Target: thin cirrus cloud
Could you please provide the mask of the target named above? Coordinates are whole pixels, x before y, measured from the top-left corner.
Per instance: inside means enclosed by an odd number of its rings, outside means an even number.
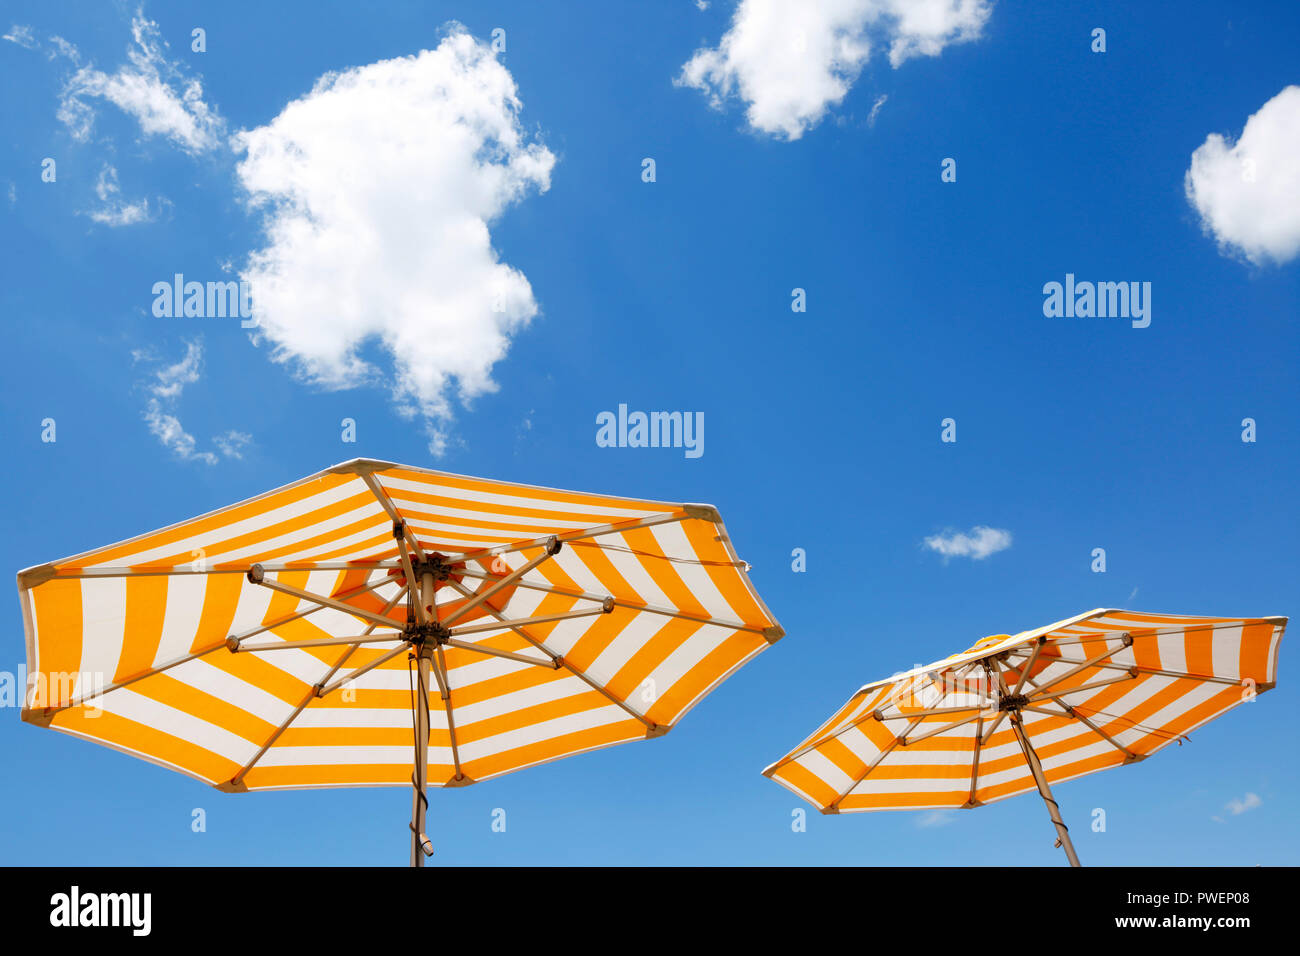
[[[142,384],[148,396],[143,416],[151,434],[179,460],[215,465],[222,456],[239,459],[251,440],[250,435],[232,429],[212,439],[219,453],[199,450],[196,438],[184,428],[177,414],[183,392],[186,387],[199,381],[201,377],[203,352],[201,343],[196,340],[187,343],[185,355],[174,363],[162,365]],[[152,354],[137,350],[132,356],[135,362],[157,362]]]
[[[270,342],[272,357],[315,385],[334,389],[386,382],[401,416],[420,422],[433,455],[445,451],[454,400],[464,403],[496,388],[490,370],[506,353],[512,336],[539,312],[530,284],[522,273],[499,260],[488,227],[505,209],[532,192],[548,190],[555,156],[524,133],[519,117],[521,106],[514,79],[486,45],[454,25],[436,49],[323,76],[307,95],[291,103],[265,126],[235,134],[234,143],[244,157],[236,169],[251,209],[262,212],[265,245],[252,253],[240,274],[253,291],[260,338]],[[362,348],[373,341],[383,347],[392,368],[378,368],[362,357]]]
[[[927,537],[923,543],[926,548],[943,556],[945,561],[955,557],[965,557],[974,560],[983,560],[991,555],[1009,548],[1012,542],[1012,537],[1010,531],[984,526],[976,526],[968,532],[949,531]]]
[[[29,26],[14,24],[7,33],[0,35],[0,39],[10,42],[29,50],[35,50],[39,48],[39,44]]]
[[[218,112],[205,102],[200,80],[188,75],[180,64],[169,59],[157,25],[138,10],[131,23],[133,41],[127,51],[127,62],[110,73],[96,68],[92,63],[81,64],[77,48],[65,42],[58,45],[58,54],[72,60],[77,69],[65,83],[61,96],[58,116],[77,140],[89,139],[95,119],[94,101],[101,100],[111,104],[135,119],[145,136],[161,136],[188,153],[197,154],[215,149],[223,144],[225,124]]]
[[[85,143],[92,140],[100,103],[112,104],[134,120],[145,138],[158,137],[192,155],[210,152],[225,145],[225,123],[217,111],[204,101],[201,81],[188,75],[183,64],[169,58],[157,24],[145,17],[139,8],[131,21],[132,41],[128,46],[125,63],[107,72],[84,60],[77,46],[61,37],[51,36],[43,43],[29,26],[14,25],[0,39],[45,55],[49,60],[66,62],[72,68],[60,91],[57,116],[74,140]],[[85,212],[95,222],[114,228],[154,221],[167,200],[124,199],[115,167],[104,165],[94,187],[100,205]]]
[[[717,109],[736,96],[746,103],[746,118],[752,130],[795,141],[822,120],[828,111],[842,102],[875,49],[886,49],[893,68],[916,56],[938,56],[947,45],[978,39],[991,13],[990,0],[823,0],[817,3],[788,0],[741,0],[730,26],[716,47],[703,47],[682,67],[675,84],[700,90]]]
[[[955,811],[947,809],[936,809],[922,815],[916,819],[915,824],[918,828],[928,829],[946,826],[954,822],[956,818]]]
[[[1217,241],[1222,253],[1247,260],[1255,265],[1286,263],[1300,255],[1300,118],[1300,86],[1290,84],[1247,119],[1245,126],[1237,142],[1214,132],[1194,152],[1184,181],[1187,200],[1199,214],[1203,230]]]
[[[102,224],[117,227],[150,221],[155,217],[147,199],[129,201],[122,198],[116,168],[107,164],[102,168],[97,180],[95,190],[101,204],[98,208],[87,213],[91,219]]]

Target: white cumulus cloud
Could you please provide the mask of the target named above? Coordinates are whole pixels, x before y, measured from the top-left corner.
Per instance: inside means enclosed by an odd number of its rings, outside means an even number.
[[[925,547],[940,554],[946,559],[954,557],[968,557],[974,560],[981,560],[995,553],[1005,550],[1011,546],[1012,537],[1009,531],[985,526],[975,526],[969,533],[951,531],[930,536],[924,539]]]
[[[1235,143],[1218,133],[1211,134],[1194,152],[1185,179],[1186,197],[1199,214],[1204,231],[1215,238],[1224,253],[1243,257],[1256,265],[1288,262],[1300,253],[1300,86],[1288,85],[1248,119],[1240,137]]]
[[[507,352],[510,338],[539,311],[530,284],[521,272],[499,261],[488,226],[508,207],[531,192],[548,190],[555,156],[530,138],[519,121],[521,105],[513,78],[488,47],[455,25],[435,50],[324,75],[307,95],[287,105],[269,124],[234,136],[235,147],[245,154],[236,171],[252,207],[264,211],[265,246],[252,253],[240,277],[249,282],[260,333],[273,347],[272,356],[315,384],[337,389],[385,380],[402,414],[422,419],[434,455],[444,450],[454,397],[463,402],[495,388],[490,370]],[[362,349],[377,342],[392,368],[375,368]]]
[[[746,117],[753,130],[797,140],[844,99],[874,50],[887,48],[892,67],[916,56],[936,56],[948,45],[978,38],[992,10],[987,0],[741,0],[729,28],[717,46],[701,48],[683,67],[676,83],[702,90],[716,108],[735,95],[747,103]]]

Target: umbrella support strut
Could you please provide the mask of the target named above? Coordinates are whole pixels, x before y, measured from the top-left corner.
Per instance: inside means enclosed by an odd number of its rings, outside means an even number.
[[[1072,868],[1081,866],[1069,835],[1068,829],[1060,815],[1059,807],[1053,796],[1042,770],[1041,762],[1023,730],[1020,714],[1014,710],[1011,714],[1012,728],[1018,740],[1041,796],[1045,803],[1058,835],[1058,842],[1065,852]]]

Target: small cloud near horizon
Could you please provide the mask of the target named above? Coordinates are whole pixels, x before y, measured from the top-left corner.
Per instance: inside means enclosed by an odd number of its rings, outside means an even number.
[[[959,532],[950,530],[925,538],[923,543],[926,548],[943,556],[946,561],[955,557],[965,557],[975,560],[983,560],[991,555],[1009,548],[1012,543],[1012,535],[1008,530],[976,525],[968,532]]]
[[[1231,816],[1238,816],[1262,805],[1262,800],[1255,792],[1247,792],[1243,797],[1230,799],[1223,809]],[[1223,817],[1217,815],[1211,818],[1216,822],[1224,822]]]

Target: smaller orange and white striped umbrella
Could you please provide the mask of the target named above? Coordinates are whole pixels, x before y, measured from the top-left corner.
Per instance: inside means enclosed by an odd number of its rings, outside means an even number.
[[[1049,785],[1107,768],[1140,761],[1202,725],[1275,685],[1278,648],[1288,619],[1198,617],[1098,609],[1032,631],[987,637],[960,654],[865,686],[800,745],[764,770],[764,774],[829,814],[895,809],[973,808],[1037,788],[1043,798],[1070,863],[1080,865]]]

